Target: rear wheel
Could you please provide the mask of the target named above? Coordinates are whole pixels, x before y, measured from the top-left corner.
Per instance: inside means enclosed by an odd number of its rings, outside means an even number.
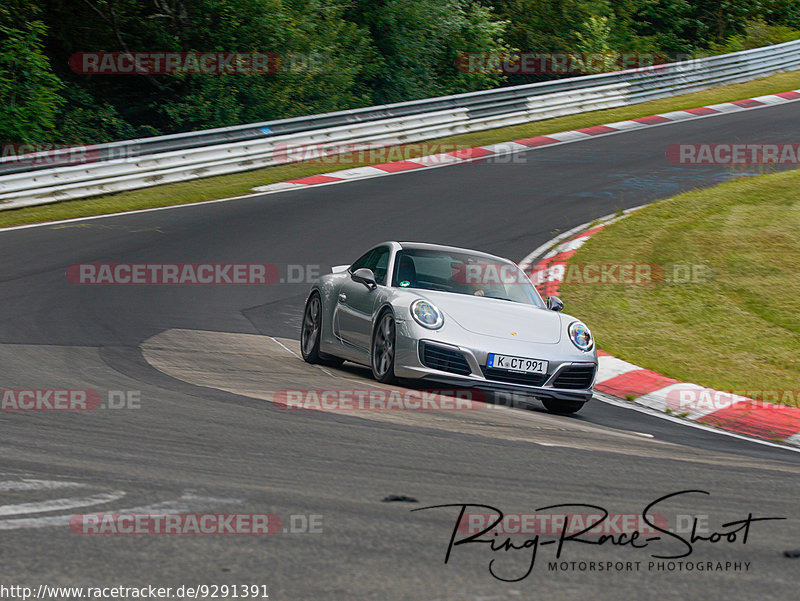
[[[579,411],[585,403],[580,401],[545,400],[543,398],[542,402],[544,406],[549,412],[559,414],[573,414]]]
[[[322,322],[323,316],[321,299],[319,294],[315,292],[309,298],[306,304],[301,329],[301,353],[305,361],[312,364],[323,364],[333,366],[338,366],[344,363],[342,359],[320,352],[320,343],[322,328]]]
[[[385,311],[381,316],[372,338],[371,363],[373,375],[376,380],[383,383],[390,383],[395,381],[394,371],[395,357],[395,344],[396,336],[395,323],[393,315],[390,311]]]

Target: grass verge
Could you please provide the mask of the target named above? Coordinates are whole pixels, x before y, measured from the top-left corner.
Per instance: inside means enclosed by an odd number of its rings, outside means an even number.
[[[0,228],[17,225],[191,203],[242,195],[251,193],[253,187],[344,169],[374,164],[375,160],[359,160],[357,156],[341,155],[334,164],[309,162],[269,167],[241,173],[200,179],[84,199],[4,211],[0,211]],[[435,143],[449,146],[472,147],[558,132],[656,114],[795,89],[800,89],[800,71],[778,74],[744,83],[720,87],[700,92],[651,101],[635,105],[574,115],[513,126],[437,139]],[[413,158],[421,154],[419,143],[390,151],[388,159]],[[434,148],[424,154],[433,154]]]
[[[702,191],[694,191],[655,203],[598,233],[574,254],[567,266],[590,263],[678,265],[703,265],[696,280],[682,285],[676,281],[647,285],[583,285],[574,281],[560,288],[569,312],[586,320],[595,333],[599,347],[618,357],[677,379],[721,390],[750,391],[795,391],[776,400],[795,405],[800,384],[800,189],[800,170],[731,181]],[[748,394],[766,400],[777,399]],[[675,272],[667,267],[666,276]]]

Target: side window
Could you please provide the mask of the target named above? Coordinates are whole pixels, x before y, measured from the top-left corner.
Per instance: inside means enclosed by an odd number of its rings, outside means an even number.
[[[349,270],[351,273],[361,268],[366,268],[371,270],[375,276],[377,284],[385,285],[390,251],[389,247],[378,247],[369,251],[350,266]]]
[[[376,282],[380,285],[386,285],[386,281],[387,271],[390,253],[390,249],[385,246],[375,250],[374,259],[374,266],[372,270],[375,276]]]
[[[376,249],[372,249],[366,253],[358,259],[350,266],[349,270],[351,273],[361,268],[371,268],[371,264],[370,260],[372,256],[376,251]]]

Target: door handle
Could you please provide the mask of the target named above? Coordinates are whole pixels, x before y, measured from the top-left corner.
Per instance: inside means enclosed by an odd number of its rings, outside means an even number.
[[[346,294],[344,293],[339,293],[338,298],[340,302],[345,302],[347,298]]]

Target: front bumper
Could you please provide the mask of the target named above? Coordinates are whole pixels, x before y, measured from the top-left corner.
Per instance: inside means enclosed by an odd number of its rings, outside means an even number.
[[[548,372],[537,384],[506,381],[494,378],[486,373],[486,366],[488,353],[503,350],[495,348],[489,350],[445,343],[437,340],[398,340],[395,373],[400,378],[444,384],[456,387],[464,387],[490,391],[519,393],[541,399],[550,399],[563,401],[586,402],[592,398],[594,381],[597,370],[596,357],[577,360],[571,358],[538,356],[534,358],[548,359]],[[460,353],[467,362],[461,365],[460,371],[469,373],[454,373],[450,370],[432,368],[424,364],[421,353],[422,345],[428,345]],[[569,368],[580,368],[587,369],[591,367],[593,371],[588,386],[579,388],[564,388],[557,385],[560,376]]]

